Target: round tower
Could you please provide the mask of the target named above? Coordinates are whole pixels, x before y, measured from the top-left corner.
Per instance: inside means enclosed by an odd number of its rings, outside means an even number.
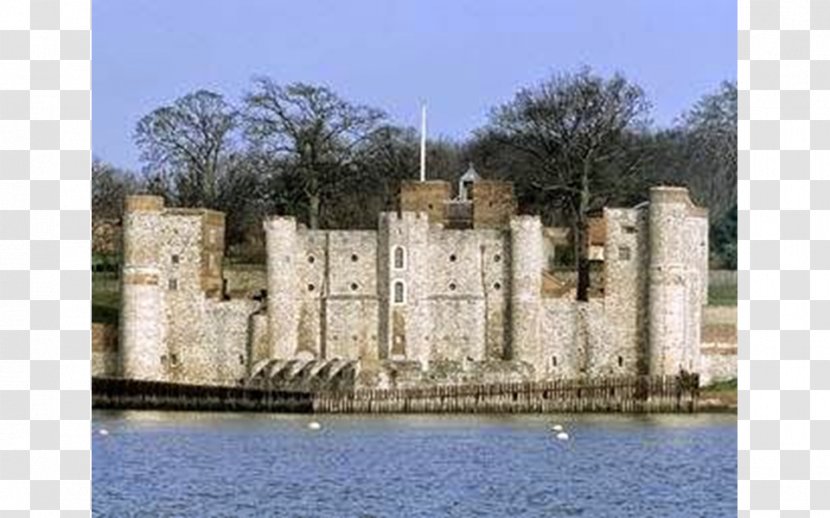
[[[650,190],[649,219],[649,241],[650,247],[649,280],[649,373],[653,375],[676,375],[682,370],[690,371],[696,367],[687,346],[687,316],[689,300],[686,255],[689,249],[685,238],[688,209],[691,204],[686,188],[677,187],[655,187]]]
[[[164,380],[166,376],[162,359],[167,356],[163,338],[164,330],[164,313],[161,282],[160,251],[162,242],[161,221],[164,202],[162,197],[145,195],[135,195],[126,197],[124,208],[123,227],[123,254],[121,284],[120,347],[120,369],[122,377],[131,379]]]
[[[509,352],[506,359],[523,361],[531,364],[537,369],[544,365],[540,340],[541,296],[542,274],[544,263],[541,222],[538,216],[515,216],[510,220],[511,242],[511,327]],[[542,373],[537,371],[537,376]]]
[[[289,359],[294,357],[298,342],[298,329],[300,313],[299,284],[297,244],[297,224],[295,218],[274,216],[265,220],[264,227],[266,237],[267,271],[267,302],[269,349],[268,353],[271,358]]]

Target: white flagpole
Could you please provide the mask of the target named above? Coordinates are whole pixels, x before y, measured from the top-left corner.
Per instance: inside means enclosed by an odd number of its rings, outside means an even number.
[[[427,129],[426,124],[426,104],[422,102],[421,139],[420,162],[420,181],[424,182],[426,178],[426,133]]]

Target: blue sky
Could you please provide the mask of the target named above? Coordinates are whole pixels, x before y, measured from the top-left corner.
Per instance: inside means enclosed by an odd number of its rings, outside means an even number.
[[[397,123],[418,126],[420,98],[428,101],[430,135],[463,138],[485,122],[489,107],[508,101],[519,87],[535,84],[555,71],[572,71],[585,64],[606,75],[618,70],[643,87],[652,102],[656,124],[666,126],[703,94],[736,77],[736,4],[727,0],[444,0],[307,0],[303,1],[243,0],[97,0],[93,2],[93,154],[119,166],[137,169],[141,166],[131,137],[137,120],[152,109],[198,88],[212,89],[237,102],[255,75],[268,75],[280,82],[302,81],[326,84],[347,99],[385,109]]]

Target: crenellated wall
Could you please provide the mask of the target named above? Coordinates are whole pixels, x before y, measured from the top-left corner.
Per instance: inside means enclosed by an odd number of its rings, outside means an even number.
[[[265,300],[250,288],[243,298],[228,298],[223,288],[224,217],[208,210],[165,208],[160,198],[143,196],[128,198],[124,224],[124,262],[120,367],[124,377],[191,383],[237,384],[267,365],[284,365],[286,374],[299,374],[305,365],[358,360],[357,380],[374,380],[395,386],[409,379],[432,383],[519,376],[537,380],[604,376],[659,375],[713,368],[719,380],[731,365],[720,349],[701,358],[701,327],[707,282],[708,224],[706,211],[692,205],[684,188],[652,188],[650,203],[633,208],[607,208],[593,219],[592,245],[595,276],[589,301],[576,301],[569,281],[549,272],[550,230],[543,228],[539,216],[514,215],[512,190],[500,182],[473,184],[473,203],[489,203],[474,214],[475,228],[448,228],[436,209],[437,203],[450,200],[448,182],[405,185],[402,206],[417,209],[380,213],[377,231],[309,230],[292,217],[272,216],[263,222],[267,252]]]

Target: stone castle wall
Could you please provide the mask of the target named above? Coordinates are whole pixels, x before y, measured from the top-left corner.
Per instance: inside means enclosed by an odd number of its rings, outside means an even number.
[[[603,233],[592,242],[602,263],[590,301],[576,301],[568,290],[543,289],[543,272],[547,270],[546,232],[537,216],[511,216],[507,226],[498,224],[510,197],[498,182],[472,193],[476,203],[497,200],[481,212],[477,229],[449,229],[433,220],[434,203],[450,193],[448,182],[429,182],[402,192],[402,204],[419,210],[380,214],[377,231],[308,230],[290,217],[272,217],[263,222],[268,260],[264,277],[268,292],[265,301],[253,300],[250,285],[246,297],[227,299],[223,285],[224,220],[218,213],[198,209],[167,209],[154,197],[132,197],[125,215],[125,248],[122,341],[119,364],[123,377],[194,383],[236,384],[270,360],[358,360],[368,379],[390,375],[389,365],[412,365],[424,375],[406,374],[407,379],[427,379],[435,369],[453,373],[475,372],[478,380],[487,373],[469,365],[514,365],[494,372],[523,372],[534,379],[678,373],[679,369],[728,371],[729,365],[712,354],[701,355],[701,320],[706,291],[707,214],[691,204],[684,189],[653,188],[649,205],[631,209],[605,209],[600,219]]]

